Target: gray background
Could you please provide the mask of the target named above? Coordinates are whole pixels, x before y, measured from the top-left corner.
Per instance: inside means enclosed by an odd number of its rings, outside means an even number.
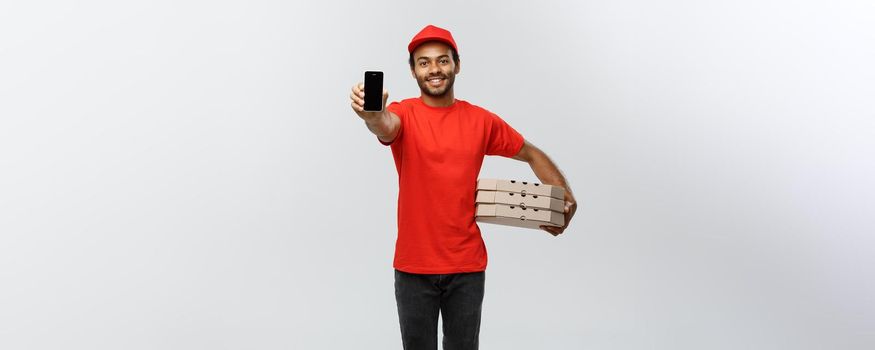
[[[567,234],[557,238],[542,232],[482,225],[490,256],[481,340],[484,349],[870,349],[875,347],[875,184],[875,67],[875,8],[871,1],[671,1],[491,2],[321,2],[317,5],[277,1],[5,2],[0,6],[0,349],[400,349],[392,277],[397,178],[389,149],[380,145],[349,107],[348,91],[366,69],[384,70],[391,100],[419,95],[407,68],[406,43],[429,22],[452,30],[458,42],[463,64],[456,82],[457,97],[493,110],[551,156],[565,172],[581,205]],[[480,176],[535,180],[526,164],[504,158],[487,158]]]

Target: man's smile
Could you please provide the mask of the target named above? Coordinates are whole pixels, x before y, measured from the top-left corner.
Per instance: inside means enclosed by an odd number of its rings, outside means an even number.
[[[426,80],[428,82],[430,86],[436,87],[441,86],[446,79],[447,78],[437,77],[432,77]]]

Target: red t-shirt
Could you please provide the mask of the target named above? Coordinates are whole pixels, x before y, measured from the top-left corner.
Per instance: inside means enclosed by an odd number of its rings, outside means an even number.
[[[487,110],[458,99],[451,107],[430,107],[419,98],[411,98],[389,104],[386,109],[400,117],[401,127],[397,137],[390,143],[381,143],[390,145],[399,177],[399,190],[397,214],[398,233],[393,267],[404,272],[426,274],[441,274],[485,271],[487,263],[487,251],[475,219],[475,195],[476,183],[485,155],[516,156],[524,144],[524,137],[500,118]]]

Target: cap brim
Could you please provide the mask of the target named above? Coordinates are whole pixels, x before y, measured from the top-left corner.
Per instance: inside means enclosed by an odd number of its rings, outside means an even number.
[[[408,45],[408,50],[411,54],[417,47],[426,42],[432,41],[436,41],[444,43],[451,47],[458,55],[458,51],[453,43],[443,38],[437,37],[429,37],[425,38],[421,38],[416,40],[412,42]]]

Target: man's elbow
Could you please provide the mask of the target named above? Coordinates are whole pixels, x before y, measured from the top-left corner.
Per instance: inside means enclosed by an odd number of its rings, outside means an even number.
[[[519,152],[511,158],[524,162],[531,163],[535,152],[537,150],[534,145],[530,144],[528,141],[524,141],[524,143]]]

